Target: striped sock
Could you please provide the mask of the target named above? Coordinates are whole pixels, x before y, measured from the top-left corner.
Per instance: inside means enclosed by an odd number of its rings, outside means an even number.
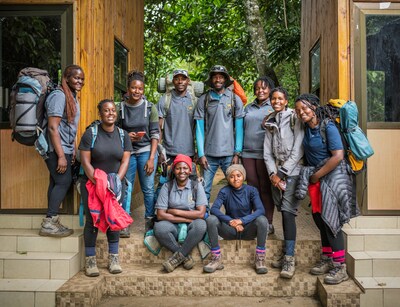
[[[341,250],[333,252],[333,262],[341,263],[345,263],[345,250]]]
[[[266,250],[265,245],[264,247],[256,246],[256,253],[259,254],[265,254]]]
[[[333,253],[332,248],[328,246],[329,247],[322,247],[322,254],[330,258],[334,257],[333,256]]]
[[[211,248],[211,253],[216,256],[220,256],[221,254],[221,250],[219,246],[218,246],[214,248]]]

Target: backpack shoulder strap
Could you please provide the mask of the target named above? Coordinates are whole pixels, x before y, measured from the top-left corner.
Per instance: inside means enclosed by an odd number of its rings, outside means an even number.
[[[97,123],[93,125],[90,128],[92,132],[92,137],[91,148],[90,146],[91,150],[95,147],[94,146],[97,136],[98,132],[98,125]]]
[[[124,149],[124,137],[125,135],[124,130],[119,127],[117,127],[117,128],[119,132],[120,139],[121,141],[122,149]]]
[[[330,119],[329,118],[325,118],[320,124],[320,132],[322,139],[323,143],[325,144],[327,142],[326,131],[326,127]]]
[[[164,109],[164,118],[166,118],[169,112],[170,107],[172,98],[171,92],[169,92],[165,94]]]
[[[292,132],[294,131],[294,127],[296,123],[296,116],[295,111],[292,111],[291,115],[290,116],[290,125]]]
[[[197,198],[197,194],[198,186],[199,182],[195,179],[191,179],[191,185],[192,197],[195,202]]]

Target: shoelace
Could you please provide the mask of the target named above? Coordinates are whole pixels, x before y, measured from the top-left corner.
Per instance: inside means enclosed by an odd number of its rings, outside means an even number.
[[[327,260],[321,259],[320,260],[315,266],[315,267],[320,268],[324,266],[326,264]]]
[[[95,258],[89,258],[87,263],[87,267],[91,268],[92,267],[96,266],[97,265],[96,260]]]
[[[329,272],[330,277],[331,276],[335,276],[341,269],[341,266],[337,266],[333,267]]]
[[[287,271],[289,271],[292,265],[292,262],[287,261],[283,261],[282,268],[282,270]]]
[[[113,265],[118,265],[119,263],[119,259],[115,256],[110,256],[110,266]]]

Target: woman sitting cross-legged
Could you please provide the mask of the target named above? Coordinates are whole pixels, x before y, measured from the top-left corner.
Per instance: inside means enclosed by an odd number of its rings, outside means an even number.
[[[170,250],[174,254],[162,264],[167,272],[173,272],[182,262],[185,269],[192,269],[194,265],[194,261],[190,255],[192,250],[204,237],[206,230],[206,223],[204,219],[206,211],[207,199],[202,184],[188,178],[192,170],[192,159],[186,155],[178,154],[175,159],[172,166],[173,179],[163,185],[156,203],[157,217],[158,221],[154,226],[154,235],[160,244]],[[182,245],[178,241],[183,241]]]
[[[256,188],[242,183],[246,178],[246,172],[244,168],[241,164],[233,164],[226,170],[226,175],[229,185],[222,188],[219,193],[211,209],[211,214],[207,220],[207,229],[211,245],[212,258],[210,263],[203,267],[204,272],[211,273],[224,268],[220,247],[218,243],[218,235],[224,239],[229,240],[241,239],[246,240],[252,240],[257,237],[257,243],[255,261],[255,267],[257,274],[264,274],[268,272],[265,262],[265,255],[266,249],[265,245],[267,237],[269,224],[265,215],[265,211],[258,192]],[[222,205],[225,207],[225,214],[220,210]]]

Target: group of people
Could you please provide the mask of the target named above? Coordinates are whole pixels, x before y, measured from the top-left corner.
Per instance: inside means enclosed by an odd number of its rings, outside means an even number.
[[[203,268],[204,272],[211,273],[224,268],[219,239],[232,240],[238,239],[249,240],[257,239],[255,250],[255,269],[257,274],[266,274],[266,242],[268,234],[274,234],[273,217],[275,206],[282,215],[284,246],[282,256],[272,262],[272,266],[281,269],[280,277],[292,278],[295,272],[296,218],[300,202],[296,197],[296,191],[304,169],[311,169],[305,183],[310,195],[313,218],[320,232],[322,247],[320,260],[309,272],[316,275],[329,273],[325,278],[326,283],[337,284],[347,279],[343,234],[340,227],[352,217],[356,206],[351,187],[353,179],[346,166],[342,141],[334,122],[326,120],[328,116],[315,95],[303,94],[296,98],[294,110],[288,107],[288,93],[283,87],[274,87],[274,82],[267,77],[260,77],[254,83],[255,100],[245,106],[232,87],[232,79],[224,66],[216,65],[211,68],[205,84],[211,88],[197,100],[190,88],[190,79],[187,70],[178,69],[173,72],[173,89],[162,97],[157,105],[148,101],[144,95],[145,78],[141,72],[133,71],[128,74],[127,92],[118,109],[112,100],[102,100],[98,105],[100,121],[95,137],[92,129],[87,129],[79,144],[80,158],[84,171],[81,192],[86,214],[84,233],[87,276],[98,276],[95,253],[97,231],[91,213],[89,184],[96,184],[95,171],[99,169],[112,176],[113,186],[122,185],[122,192],[117,199],[123,204],[125,179],[133,184],[137,172],[144,197],[146,230],[154,224],[154,235],[161,245],[173,253],[162,265],[169,273],[182,264],[185,269],[192,269],[195,263],[190,254],[192,250],[207,234],[211,247],[211,260]],[[46,100],[50,153],[46,163],[50,173],[50,181],[48,193],[49,208],[39,234],[49,236],[67,236],[74,232],[60,223],[58,209],[71,183],[71,165],[75,158],[74,146],[79,116],[79,104],[75,96],[84,86],[84,72],[79,66],[71,65],[65,69],[60,90],[53,91]],[[129,236],[129,226],[121,231],[107,230],[109,250],[109,272],[121,273],[118,255],[119,236]],[[171,165],[169,181],[163,185],[156,200],[154,190],[154,176],[158,161]],[[229,185],[220,190],[210,209],[209,203],[213,180],[219,167],[224,172]],[[202,170],[204,184],[190,178],[195,166],[196,159]],[[326,121],[326,137],[321,137],[320,124]],[[161,142],[165,155],[156,150]],[[335,182],[339,178],[342,185]]]

